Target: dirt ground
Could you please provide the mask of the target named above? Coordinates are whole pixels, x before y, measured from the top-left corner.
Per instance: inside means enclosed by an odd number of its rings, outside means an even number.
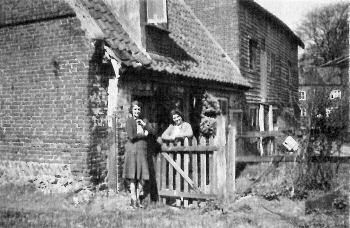
[[[252,194],[233,200],[220,201],[220,200],[202,203],[197,208],[179,208],[158,203],[148,203],[146,208],[133,210],[128,206],[129,200],[126,193],[110,194],[107,190],[99,191],[89,191],[83,190],[78,193],[43,193],[30,184],[21,185],[9,184],[1,184],[0,189],[0,227],[349,227],[349,216],[348,211],[313,211],[307,214],[305,212],[305,201],[292,200],[284,197],[280,197],[271,200],[267,200],[260,196]]]

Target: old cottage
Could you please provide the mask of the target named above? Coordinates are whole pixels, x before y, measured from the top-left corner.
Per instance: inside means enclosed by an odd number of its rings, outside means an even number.
[[[298,114],[297,104],[298,100],[298,47],[304,47],[303,42],[294,34],[290,28],[278,18],[254,1],[252,0],[236,0],[232,1],[228,0],[216,1],[194,0],[185,0],[203,23],[218,41],[236,64],[239,68],[243,77],[247,79],[252,85],[252,89],[246,93],[247,101],[244,118],[245,131],[275,131],[288,130],[291,125],[284,117],[285,113]]]
[[[198,105],[204,91],[208,91],[220,100],[222,112],[228,123],[234,121],[239,122],[238,118],[244,107],[245,99],[244,93],[250,86],[248,80],[243,77],[233,60],[237,57],[226,53],[189,7],[181,0],[170,0],[154,5],[154,1],[98,0],[50,0],[18,1],[2,0],[0,6],[0,95],[0,154],[1,160],[16,160],[52,164],[68,164],[74,174],[103,181],[107,174],[107,158],[112,146],[116,146],[117,154],[123,155],[123,144],[125,140],[124,124],[131,99],[138,99],[144,103],[145,114],[157,128],[160,133],[168,122],[168,113],[171,108],[177,107],[183,110],[187,119],[197,128]],[[254,96],[250,94],[250,100],[258,103],[271,100],[254,100]],[[296,52],[291,52],[291,60],[294,65]],[[118,130],[114,135],[113,126]],[[254,73],[251,77],[261,77]],[[270,45],[267,39],[266,48]],[[249,75],[246,78],[253,82]],[[243,64],[249,65],[242,59]]]

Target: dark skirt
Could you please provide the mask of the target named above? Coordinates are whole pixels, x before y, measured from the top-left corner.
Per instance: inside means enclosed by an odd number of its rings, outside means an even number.
[[[128,179],[145,180],[149,180],[149,171],[147,159],[147,144],[145,140],[139,140],[138,142],[132,143],[128,141],[125,146],[125,160],[123,172],[123,178]]]

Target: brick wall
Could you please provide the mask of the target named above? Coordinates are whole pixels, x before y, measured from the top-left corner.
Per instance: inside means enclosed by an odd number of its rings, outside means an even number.
[[[2,82],[0,92],[0,130],[1,134],[0,141],[0,156],[2,160],[17,160],[72,164],[72,172],[87,172],[88,160],[88,155],[91,150],[90,140],[91,122],[93,114],[90,108],[89,95],[92,81],[89,75],[95,74],[91,68],[91,57],[95,48],[86,40],[84,34],[80,28],[80,24],[77,18],[70,16],[47,20],[27,21],[23,20],[20,24],[11,24],[9,19],[7,24],[0,27],[0,77]]]
[[[232,0],[185,0],[186,4],[188,4],[195,14],[206,27],[215,38],[218,42],[228,54],[233,61],[239,66],[239,41],[238,34],[239,30],[238,23],[238,11],[237,2]]]
[[[12,24],[18,24],[25,23],[29,21],[36,21],[45,20],[51,18],[64,17],[68,15],[74,15],[74,12],[64,0],[33,0],[29,1],[23,0],[15,0],[17,1],[9,0],[0,0],[0,26]]]

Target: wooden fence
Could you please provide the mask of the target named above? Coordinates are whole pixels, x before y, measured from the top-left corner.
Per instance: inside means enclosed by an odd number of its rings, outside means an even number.
[[[295,161],[296,154],[280,154],[276,148],[276,138],[283,135],[278,132],[246,132],[241,135],[236,135],[236,128],[234,125],[230,126],[227,134],[224,119],[218,117],[217,124],[217,132],[215,138],[201,138],[197,141],[195,138],[191,139],[186,139],[181,142],[166,142],[162,144],[161,153],[156,157],[155,164],[155,173],[156,177],[158,194],[161,200],[166,203],[175,201],[178,206],[182,205],[186,207],[191,203],[195,204],[199,201],[216,198],[229,197],[233,195],[235,191],[235,178],[236,162],[266,162],[281,161],[288,162]],[[108,156],[108,184],[110,189],[114,189],[118,191],[118,168],[116,164],[119,159],[118,154],[117,143],[120,142],[120,130],[117,129],[117,116],[115,116],[112,121],[114,132],[112,142]],[[323,162],[348,162],[350,157],[326,157],[321,161],[317,156],[310,161]],[[249,149],[244,147],[242,142],[250,140],[253,142],[255,148],[260,152],[250,155],[245,155]],[[238,155],[237,150],[243,150],[244,154]]]

